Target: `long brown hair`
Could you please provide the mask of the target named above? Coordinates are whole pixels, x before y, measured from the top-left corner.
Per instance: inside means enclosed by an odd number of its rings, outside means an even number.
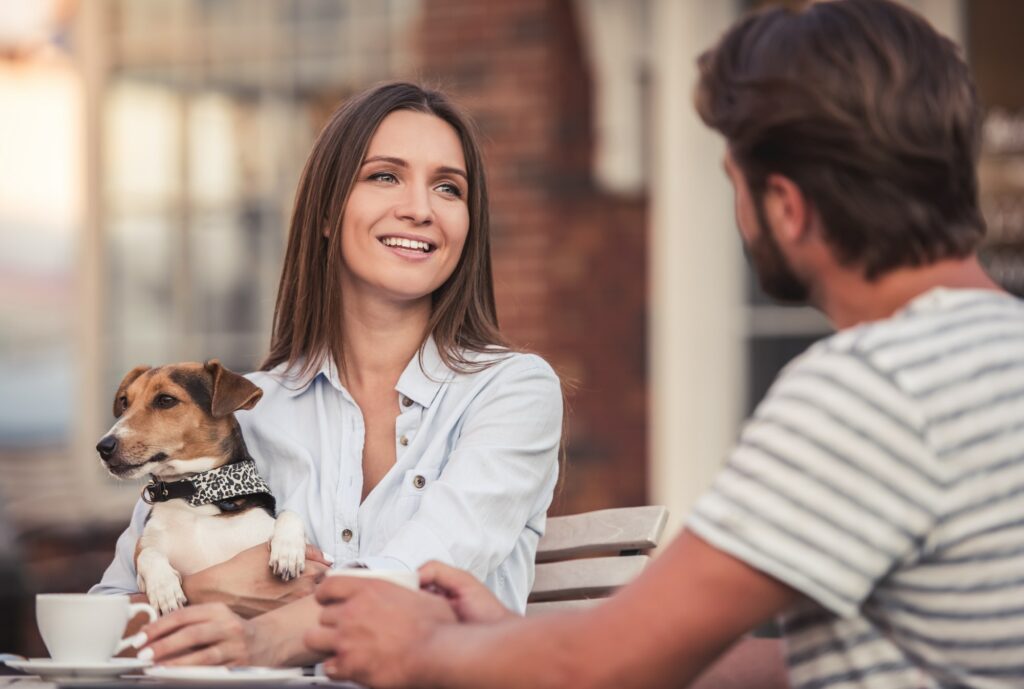
[[[409,83],[395,82],[376,86],[346,101],[332,115],[316,140],[300,178],[274,314],[270,351],[261,368],[266,371],[282,363],[293,365],[304,360],[299,376],[309,375],[329,355],[341,372],[345,372],[342,345],[341,228],[343,212],[372,137],[383,120],[394,111],[407,110],[434,115],[453,127],[460,139],[467,168],[469,228],[462,255],[452,275],[431,295],[433,308],[427,331],[433,336],[443,361],[451,369],[467,372],[486,367],[487,363],[475,363],[465,353],[509,348],[498,328],[491,267],[488,198],[481,153],[474,125],[444,94]],[[333,229],[324,236],[324,228]]]
[[[840,0],[808,4],[804,9],[772,8],[749,16],[730,29],[717,44],[698,59],[700,80],[695,93],[697,110],[704,122],[725,136],[731,152],[755,194],[761,195],[767,175],[777,172],[793,180],[822,216],[825,238],[845,265],[858,265],[870,280],[898,267],[925,265],[942,259],[969,256],[984,235],[975,168],[979,152],[980,109],[971,75],[956,46],[911,10],[888,0]]]

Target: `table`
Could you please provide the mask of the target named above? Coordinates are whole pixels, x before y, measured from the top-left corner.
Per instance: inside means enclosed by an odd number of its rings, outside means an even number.
[[[229,687],[238,688],[239,684],[218,683],[214,682],[207,684],[163,681],[141,676],[130,676],[122,678],[92,681],[78,680],[64,684],[60,684],[42,680],[38,677],[23,675],[0,676],[0,689],[56,689],[60,687],[74,687],[78,689],[202,689],[225,689]],[[314,687],[326,689],[366,689],[361,685],[349,682],[336,682],[322,676],[298,678],[280,683],[262,683],[251,685],[263,689],[295,689],[305,687]]]

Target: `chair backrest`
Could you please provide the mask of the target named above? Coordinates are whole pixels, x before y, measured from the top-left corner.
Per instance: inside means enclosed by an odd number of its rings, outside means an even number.
[[[632,580],[650,560],[646,553],[658,545],[667,521],[668,509],[662,506],[637,507],[609,509],[548,519],[546,531],[538,546],[535,582],[527,606],[527,616],[570,608],[588,607]]]

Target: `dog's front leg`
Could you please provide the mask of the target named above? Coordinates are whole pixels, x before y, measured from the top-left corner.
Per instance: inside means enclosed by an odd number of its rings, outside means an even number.
[[[155,547],[149,546],[142,546],[136,560],[138,576],[138,584],[141,592],[145,593],[151,605],[158,609],[161,615],[171,612],[185,605],[187,601],[181,585],[181,576],[171,565],[166,555]]]
[[[286,581],[296,578],[304,571],[305,559],[305,547],[304,528],[301,520],[294,512],[284,511],[279,514],[275,522],[273,536],[270,544],[271,554],[269,564],[274,574]]]

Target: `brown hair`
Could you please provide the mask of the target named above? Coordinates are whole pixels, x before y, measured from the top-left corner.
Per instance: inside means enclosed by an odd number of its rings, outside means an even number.
[[[704,122],[724,135],[732,154],[758,199],[769,174],[778,173],[794,181],[823,219],[825,238],[842,264],[860,266],[869,280],[898,267],[921,265],[970,254],[984,235],[984,223],[979,210],[975,167],[979,150],[979,108],[972,78],[955,45],[914,12],[886,0],[839,0],[811,4],[801,10],[775,8],[755,13],[740,21],[698,59],[700,78],[695,95],[696,107]]]
[[[469,228],[463,252],[453,274],[432,295],[433,310],[428,329],[434,338],[443,362],[451,368],[462,371],[477,370],[487,365],[470,362],[464,353],[508,347],[498,329],[491,264],[487,190],[479,145],[473,124],[444,94],[409,83],[396,82],[376,86],[346,101],[332,115],[315,142],[299,181],[274,316],[270,352],[261,368],[266,371],[284,362],[294,364],[305,357],[301,375],[309,375],[327,354],[332,357],[340,372],[345,370],[342,348],[341,223],[347,200],[374,133],[388,114],[403,109],[434,115],[451,125],[459,135],[467,168]],[[335,229],[324,237],[324,227]]]

